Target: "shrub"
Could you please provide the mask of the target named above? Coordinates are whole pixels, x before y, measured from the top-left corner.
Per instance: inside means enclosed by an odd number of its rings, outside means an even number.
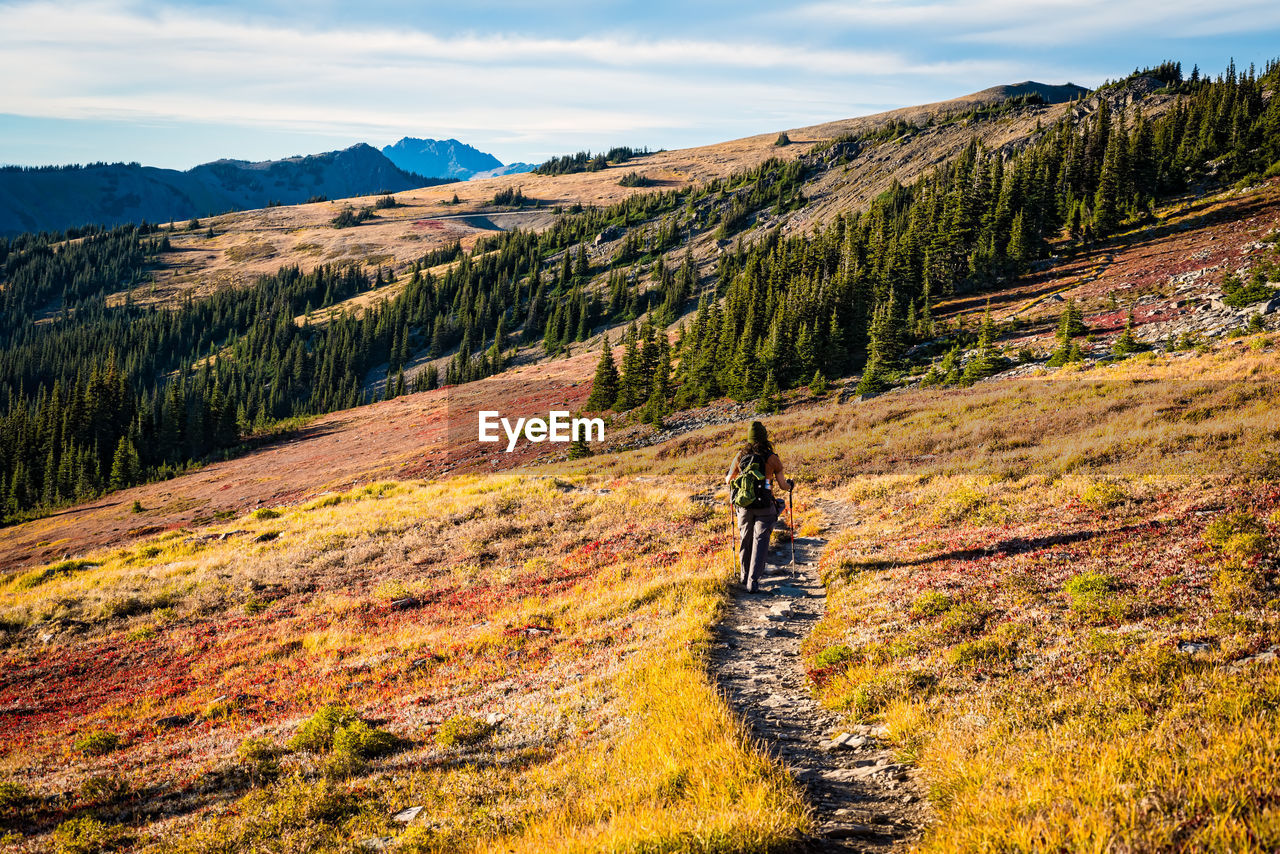
[[[968,521],[972,517],[979,515],[988,502],[986,494],[971,483],[962,483],[952,490],[937,503],[934,513],[936,521],[947,524]]]
[[[1264,283],[1255,280],[1247,284],[1242,283],[1238,278],[1229,274],[1223,282],[1223,304],[1236,308],[1242,308],[1253,303],[1269,299],[1276,295],[1276,291]]]
[[[1265,556],[1268,551],[1268,540],[1263,523],[1255,516],[1247,511],[1241,510],[1215,519],[1206,527],[1203,537],[1206,544],[1227,556],[1242,561],[1251,561]]]
[[[828,669],[836,667],[854,658],[856,653],[846,644],[842,643],[830,646],[818,653],[813,660],[816,669]]]
[[[298,731],[289,741],[289,748],[317,753],[324,753],[332,750],[334,731],[359,719],[348,707],[330,704],[323,707],[301,725]]]
[[[864,718],[882,710],[895,701],[910,698],[926,692],[933,685],[934,677],[927,673],[915,671],[893,672],[870,668],[858,673],[852,674],[845,695],[838,703],[856,718]]]
[[[491,734],[492,728],[487,724],[469,716],[458,714],[445,721],[437,730],[434,737],[436,743],[443,747],[450,747],[474,744],[484,740]]]
[[[252,517],[257,520],[269,520],[278,518],[283,514],[278,510],[266,507],[257,509],[252,513]]]
[[[32,570],[19,576],[14,580],[13,585],[17,590],[24,590],[33,588],[56,578],[98,565],[92,561],[83,559],[72,559],[59,562],[40,568]]]
[[[647,187],[652,186],[657,182],[634,171],[633,171],[626,174],[618,181],[618,185],[624,187]]]
[[[132,504],[131,508],[131,512],[136,513],[134,514],[144,512],[145,508],[144,507],[139,500],[135,500]]]
[[[58,854],[92,854],[120,847],[128,841],[128,837],[120,826],[108,825],[92,817],[82,816],[62,822],[53,832],[54,852]]]
[[[359,765],[360,761],[389,753],[399,745],[399,739],[393,734],[377,728],[357,716],[350,708],[334,705],[327,705],[318,711],[302,725],[289,743],[291,748],[316,753],[332,753],[337,766],[348,771]]]
[[[789,146],[792,142],[788,134],[785,132],[780,132],[774,143],[774,147],[782,147]]]
[[[115,800],[127,794],[130,789],[128,780],[116,774],[93,775],[82,783],[79,789],[79,794],[82,799],[89,802],[107,802]]]
[[[1216,572],[1211,582],[1211,592],[1214,603],[1219,607],[1231,611],[1236,611],[1257,605],[1261,600],[1260,591],[1262,579],[1261,574],[1254,570],[1237,566],[1228,566]]]
[[[108,754],[116,750],[120,746],[121,738],[116,734],[99,730],[95,730],[80,734],[74,742],[74,748],[88,756],[99,756]]]
[[[373,758],[387,754],[395,750],[400,740],[393,734],[377,728],[362,720],[356,720],[349,724],[338,728],[333,733],[332,752],[346,754],[363,759]]]
[[[949,650],[948,657],[952,664],[960,666],[1011,660],[1013,656],[1013,648],[1010,643],[993,637],[986,637],[956,645]]]
[[[951,595],[935,590],[930,590],[919,595],[910,607],[911,616],[919,618],[926,618],[939,616],[947,612],[954,603]]]
[[[948,608],[941,623],[941,629],[946,635],[957,637],[976,634],[983,629],[991,613],[990,607],[984,603],[975,601],[967,601]]]
[[[1126,598],[1117,594],[1117,584],[1111,576],[1100,572],[1086,571],[1070,578],[1063,586],[1064,592],[1068,595],[1070,608],[1080,619],[1092,621],[1118,621],[1130,615],[1132,602]]]
[[[269,781],[277,777],[280,772],[279,758],[286,750],[267,738],[248,738],[237,747],[237,757],[242,767],[253,782],[257,783]]]
[[[346,207],[329,222],[335,228],[345,228],[357,226],[362,222],[375,216],[373,209],[369,207],[364,207],[358,211],[356,211],[350,207]]]
[[[1094,510],[1100,512],[1111,509],[1126,502],[1129,497],[1123,488],[1117,483],[1110,481],[1101,481],[1090,485],[1080,496],[1082,503]]]
[[[6,813],[21,808],[30,800],[29,792],[22,784],[10,781],[2,781],[0,785],[0,813]]]

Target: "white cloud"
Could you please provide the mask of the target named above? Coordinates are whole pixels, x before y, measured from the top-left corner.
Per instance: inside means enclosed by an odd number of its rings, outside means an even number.
[[[824,0],[787,13],[801,19],[847,29],[915,30],[949,40],[1017,46],[1082,45],[1102,40],[1146,39],[1155,31],[1164,37],[1181,38],[1235,34],[1252,34],[1280,26],[1280,5],[1271,0],[1235,0],[1228,7],[1199,0],[986,0],[903,2],[896,0]]]
[[[305,29],[170,8],[151,13],[123,2],[0,3],[0,77],[8,82],[0,94],[0,112],[47,117],[158,119],[233,123],[391,136],[417,129],[438,133],[511,132],[530,140],[569,133],[624,134],[647,129],[707,126],[757,128],[854,115],[853,83],[866,103],[867,81],[892,81],[899,98],[936,79],[994,82],[1009,75],[1009,67],[990,61],[918,62],[893,51],[814,49],[802,44],[595,36],[567,39],[504,34],[443,37],[416,30]]]

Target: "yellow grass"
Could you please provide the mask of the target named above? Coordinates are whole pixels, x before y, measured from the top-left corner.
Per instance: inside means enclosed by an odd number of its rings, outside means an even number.
[[[38,621],[52,607],[90,620],[89,636],[125,643],[164,643],[191,620],[231,618],[192,669],[197,686],[185,696],[124,698],[76,722],[76,730],[125,734],[114,761],[131,785],[178,784],[179,770],[132,730],[164,715],[194,711],[214,729],[193,748],[212,779],[253,781],[200,804],[191,815],[129,828],[142,851],[217,852],[269,847],[293,851],[347,850],[364,838],[394,835],[399,850],[780,850],[808,827],[808,814],[789,776],[759,751],[708,682],[705,659],[710,626],[724,605],[724,564],[705,557],[720,533],[719,518],[658,484],[611,483],[608,490],[574,487],[561,479],[508,476],[376,484],[295,507],[267,508],[192,536],[180,531],[105,554],[29,587],[10,582],[0,601],[9,616]],[[292,736],[302,718],[332,702],[377,720],[409,746],[394,755],[368,759],[283,751],[275,781],[251,769]],[[450,591],[493,582],[529,588],[477,618],[435,621],[427,608],[422,619],[371,625],[365,615],[388,602],[441,590],[441,578]],[[437,743],[418,703],[480,717],[489,685],[515,678],[535,681],[504,704],[508,717],[477,747]],[[27,765],[36,755],[56,756],[66,731],[50,729],[29,754],[4,756],[4,766],[48,793],[75,787],[98,766],[86,758],[52,774]],[[292,715],[259,725],[242,712],[236,689],[267,679]],[[273,606],[267,590],[313,580],[322,586],[279,617],[239,627],[235,621]],[[593,571],[564,589],[526,583],[584,559]],[[109,605],[125,598],[155,596],[158,589],[173,594],[163,609],[122,616]],[[402,832],[389,816],[415,803],[427,809]],[[405,675],[424,656],[430,662],[420,677]],[[526,639],[524,625],[551,633]]]

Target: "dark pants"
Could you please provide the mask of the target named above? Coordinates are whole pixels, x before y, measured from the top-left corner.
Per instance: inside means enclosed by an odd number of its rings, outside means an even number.
[[[764,508],[737,508],[737,522],[739,538],[738,551],[740,581],[751,593],[756,590],[759,579],[763,576],[769,545],[771,532],[778,518],[777,506],[771,502],[769,506]]]

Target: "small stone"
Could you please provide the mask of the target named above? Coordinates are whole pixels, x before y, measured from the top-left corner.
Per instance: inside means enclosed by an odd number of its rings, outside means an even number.
[[[1187,641],[1179,642],[1178,649],[1182,652],[1192,654],[1196,654],[1211,651],[1212,645],[1208,643]]]
[[[372,837],[361,841],[360,845],[366,849],[376,851],[382,851],[387,849],[394,840],[393,837],[387,836],[381,837]]]
[[[392,816],[392,820],[405,824],[412,822],[422,810],[423,806],[414,806],[405,809]]]

